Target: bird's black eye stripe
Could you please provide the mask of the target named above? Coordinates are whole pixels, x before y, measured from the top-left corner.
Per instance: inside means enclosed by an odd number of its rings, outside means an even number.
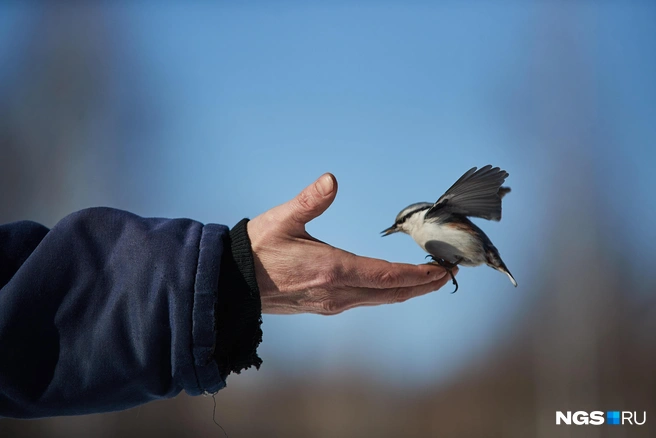
[[[413,210],[407,213],[402,217],[398,220],[396,221],[395,225],[399,225],[405,222],[408,218],[417,213],[421,211],[430,209],[433,205],[428,205],[415,210]]]

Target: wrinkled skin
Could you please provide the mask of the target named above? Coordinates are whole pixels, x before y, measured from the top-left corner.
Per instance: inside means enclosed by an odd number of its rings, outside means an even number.
[[[388,262],[383,260],[358,256],[329,245],[309,235],[304,228],[306,224],[323,213],[334,201],[337,191],[337,182],[333,174],[325,174],[291,200],[252,219],[247,225],[254,255],[257,281],[259,286],[263,313],[282,314],[312,313],[326,315],[333,315],[354,307],[396,303],[437,290],[450,280],[443,268],[432,264],[414,265]]]

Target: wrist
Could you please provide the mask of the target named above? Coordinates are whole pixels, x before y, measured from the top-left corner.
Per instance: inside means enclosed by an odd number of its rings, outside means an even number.
[[[230,230],[224,237],[224,251],[222,257],[218,288],[218,294],[216,310],[216,322],[217,340],[215,355],[221,375],[224,379],[231,372],[239,373],[244,369],[254,366],[259,369],[262,361],[258,356],[256,350],[262,339],[261,322],[261,305],[259,289],[256,278],[253,254],[247,228],[248,219],[243,219]]]

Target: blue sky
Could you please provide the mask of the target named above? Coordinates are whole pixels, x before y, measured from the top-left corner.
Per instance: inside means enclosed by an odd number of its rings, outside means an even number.
[[[400,305],[352,310],[333,318],[314,316],[265,316],[261,357],[279,367],[300,372],[354,368],[385,380],[406,371],[409,357],[415,372],[402,380],[420,383],[442,381],[513,332],[517,319],[531,302],[560,196],[576,202],[576,188],[562,186],[577,179],[566,174],[568,158],[591,168],[592,187],[599,191],[610,221],[623,218],[615,208],[617,198],[631,211],[631,230],[617,230],[633,253],[654,256],[644,237],[653,239],[656,208],[654,188],[656,73],[656,8],[648,3],[606,2],[600,7],[581,1],[570,7],[556,2],[456,3],[409,2],[310,4],[287,2],[277,6],[259,2],[235,5],[140,2],[104,10],[105,22],[116,40],[117,59],[130,66],[113,70],[112,92],[129,104],[128,84],[140,83],[142,95],[155,110],[156,125],[123,143],[128,158],[116,179],[127,178],[134,186],[115,196],[89,188],[69,208],[108,204],[148,216],[186,217],[232,225],[244,216],[252,217],[290,198],[325,171],[334,172],[341,186],[334,206],[307,228],[317,238],[357,254],[410,263],[422,263],[424,252],[407,236],[378,237],[403,207],[416,201],[435,201],[466,169],[491,163],[507,170],[513,191],[505,200],[501,223],[478,222],[493,240],[520,285],[515,290],[505,276],[486,267],[460,270],[460,292],[449,296],[450,288]],[[0,80],[21,62],[16,47],[34,13],[33,8],[0,5]],[[546,118],[579,124],[580,97],[589,95],[594,108],[579,127],[590,139],[607,139],[596,146],[574,144],[572,152],[534,122]],[[560,44],[573,45],[574,60],[557,57]]]

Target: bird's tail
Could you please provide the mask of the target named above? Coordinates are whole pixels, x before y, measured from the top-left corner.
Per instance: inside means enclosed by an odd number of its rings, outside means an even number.
[[[517,287],[517,283],[513,276],[504,263],[499,254],[497,250],[494,246],[489,246],[491,247],[486,248],[486,252],[487,264],[494,269],[499,271],[507,275],[513,285],[513,286]]]
[[[513,276],[508,269],[504,266],[500,267],[496,267],[497,270],[506,274],[509,278],[514,287],[517,287],[517,283]]]

